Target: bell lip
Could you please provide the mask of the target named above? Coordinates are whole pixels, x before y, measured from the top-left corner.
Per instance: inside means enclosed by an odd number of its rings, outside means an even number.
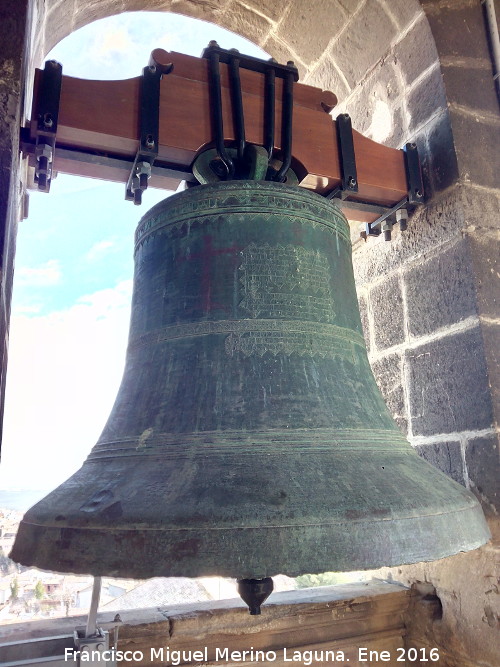
[[[352,533],[350,524],[346,522],[344,534],[331,535],[319,542],[317,530],[302,526],[280,529],[269,527],[264,532],[272,531],[273,537],[264,535],[262,527],[234,530],[232,539],[211,541],[206,533],[197,535],[197,531],[169,531],[169,540],[161,542],[166,532],[158,530],[97,531],[69,530],[30,524],[22,520],[10,558],[16,562],[48,571],[137,579],[147,579],[155,577],[190,577],[215,576],[237,578],[260,578],[282,574],[292,577],[307,573],[358,571],[435,561],[477,549],[488,542],[491,534],[478,501],[459,511],[441,514],[436,523],[436,515],[420,516],[409,519],[373,522],[366,521],[362,531]],[[296,558],[290,558],[288,547],[280,548],[284,544],[301,544]],[[62,540],[68,550],[77,555],[76,561],[63,559]],[[125,533],[134,534],[128,554],[123,548]],[[262,550],[274,543],[274,547],[263,565]],[[92,532],[93,551],[88,549],[85,532]],[[98,553],[116,554],[105,564]],[[445,530],[449,538],[444,545],[440,533]],[[139,542],[142,550],[135,548]]]

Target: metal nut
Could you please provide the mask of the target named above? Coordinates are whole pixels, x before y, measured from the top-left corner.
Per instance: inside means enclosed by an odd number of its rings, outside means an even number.
[[[381,230],[384,234],[384,237],[385,241],[391,241],[393,224],[387,220],[386,220],[382,222],[381,226]]]
[[[46,158],[48,162],[52,162],[53,156],[53,151],[52,147],[47,144],[37,144],[35,151],[35,156],[38,161],[42,157]]]
[[[143,174],[147,175],[148,179],[151,175],[151,164],[148,162],[144,161],[136,164],[136,172],[137,176],[143,175]]]

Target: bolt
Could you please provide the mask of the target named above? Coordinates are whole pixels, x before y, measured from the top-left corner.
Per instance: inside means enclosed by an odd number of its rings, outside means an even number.
[[[41,174],[48,174],[49,166],[49,165],[47,157],[42,155],[39,160],[38,169],[39,176]]]
[[[271,63],[277,63],[277,60],[276,59],[271,57],[271,58],[268,59],[268,62]]]
[[[290,60],[288,61],[287,62],[287,66],[290,67],[295,67],[295,65],[294,61]]]
[[[54,123],[52,115],[50,113],[46,113],[45,115],[44,113],[43,121],[44,127],[49,128],[51,128],[52,127]]]
[[[156,73],[156,66],[154,65],[150,65],[149,68],[149,70],[151,73],[152,74]]]
[[[411,143],[410,143],[409,147],[413,150],[415,150],[417,148],[417,144],[413,142]]]
[[[40,173],[38,176],[38,189],[41,191],[46,191],[47,187],[47,174],[45,173]]]
[[[142,190],[139,188],[138,188],[134,190],[134,205],[141,205],[142,203]]]
[[[420,190],[416,190],[415,192],[415,196],[418,198],[422,198],[422,196],[423,196],[421,191]]]
[[[209,43],[209,47],[219,47],[219,46],[216,40],[211,40]]]
[[[145,143],[146,148],[151,149],[153,149],[155,146],[155,142],[153,137],[150,133],[146,136]]]
[[[399,209],[396,213],[396,220],[399,224],[400,231],[406,231],[407,228],[408,212],[406,209]]]
[[[384,221],[383,221],[381,226],[381,230],[384,234],[384,237],[385,241],[391,241],[392,235],[392,230],[393,224],[386,220]]]
[[[105,645],[103,643],[99,643],[96,645],[96,649],[100,651],[103,651],[105,649]]]
[[[350,119],[350,115],[347,113],[343,113],[345,114],[341,114],[342,116],[345,120],[349,120]]]
[[[238,54],[240,53],[238,49],[234,48],[231,48],[229,51],[229,52],[234,54]]]
[[[357,183],[356,179],[353,177],[349,177],[348,182],[349,187],[353,188],[356,187]]]

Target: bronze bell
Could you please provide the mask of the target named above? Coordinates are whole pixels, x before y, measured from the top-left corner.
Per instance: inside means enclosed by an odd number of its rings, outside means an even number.
[[[367,569],[437,559],[481,546],[490,536],[480,507],[473,495],[420,458],[395,426],[374,380],[365,349],[355,291],[348,224],[340,211],[329,201],[301,188],[266,182],[234,181],[195,187],[164,200],[143,217],[136,232],[134,293],[126,368],[116,402],[101,437],[80,470],[25,514],[11,556],[18,563],[56,571],[137,578],[160,576],[221,576],[261,579],[279,573],[295,576],[305,573]]]

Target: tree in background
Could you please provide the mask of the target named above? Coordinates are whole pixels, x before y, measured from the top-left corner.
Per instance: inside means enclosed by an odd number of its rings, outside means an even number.
[[[15,577],[10,584],[11,596],[15,601],[18,597],[19,593],[19,583],[17,577]]]
[[[43,584],[41,580],[38,580],[35,586],[34,592],[37,600],[42,600],[45,595],[45,589]]]
[[[299,589],[304,588],[335,585],[340,584],[350,583],[354,581],[364,581],[367,579],[367,575],[363,572],[324,572],[326,573],[314,574],[305,574],[296,578],[296,584]]]
[[[4,551],[2,547],[0,547],[0,573],[3,575],[7,575],[12,572],[16,570],[16,565],[11,559],[6,556]]]

